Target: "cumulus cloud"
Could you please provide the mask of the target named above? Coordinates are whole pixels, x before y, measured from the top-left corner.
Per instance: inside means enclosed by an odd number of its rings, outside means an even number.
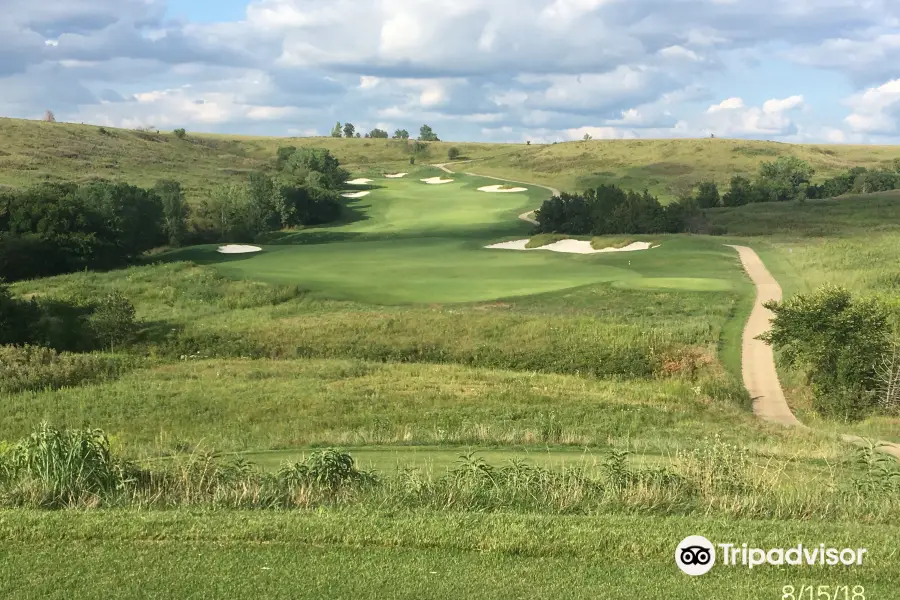
[[[115,124],[145,123],[280,133],[329,129],[335,120],[351,120],[360,128],[416,127],[427,120],[447,139],[568,139],[588,133],[596,138],[707,135],[771,136],[792,139],[819,134],[825,141],[896,130],[896,103],[890,99],[894,65],[900,63],[900,2],[888,0],[466,0],[249,0],[241,21],[205,23],[176,22],[166,18],[166,0],[45,0],[7,3],[0,31],[0,112],[26,117],[51,104],[58,117]],[[772,89],[762,106],[746,106],[738,90],[709,89],[707,82],[721,80],[726,64],[764,62],[776,50],[795,64],[837,70],[867,89],[849,100],[851,113],[843,123],[809,123],[802,89]]]
[[[900,118],[900,79],[894,79],[876,87],[870,88],[861,93],[850,98],[848,102],[854,112],[844,119],[853,132],[885,134],[897,132]]]

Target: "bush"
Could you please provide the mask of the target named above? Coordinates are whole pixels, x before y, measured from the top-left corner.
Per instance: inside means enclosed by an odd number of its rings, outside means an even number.
[[[876,402],[877,368],[891,349],[891,337],[888,308],[877,298],[853,298],[850,292],[841,287],[826,285],[811,294],[799,294],[782,303],[770,302],[765,305],[775,313],[771,330],[759,338],[779,350],[787,365],[796,366],[804,370],[814,394],[814,407],[820,414],[848,419],[859,418],[872,408]]]
[[[99,341],[111,350],[118,346],[126,344],[132,340],[136,332],[135,308],[125,296],[117,291],[103,297],[89,319],[90,325]]]
[[[117,377],[133,364],[131,359],[93,354],[83,354],[61,353],[45,347],[27,345],[23,346],[0,346],[0,392],[10,394],[26,391],[36,391],[76,386],[83,383],[109,380]]]
[[[718,188],[715,182],[709,182],[705,181],[700,183],[696,199],[698,206],[703,209],[718,207],[720,203],[720,196]]]
[[[178,128],[173,131],[174,135],[179,139],[185,139],[187,134],[186,130],[183,128]]]
[[[456,160],[459,158],[460,154],[460,150],[456,147],[451,147],[448,151],[448,159],[452,161],[452,160]]]

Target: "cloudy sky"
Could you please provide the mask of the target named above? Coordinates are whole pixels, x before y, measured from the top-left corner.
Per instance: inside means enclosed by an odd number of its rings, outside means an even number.
[[[49,107],[60,120],[126,127],[150,125],[163,129],[269,135],[327,135],[335,121],[352,121],[359,130],[409,128],[410,132],[427,122],[444,140],[543,141],[578,139],[588,132],[596,138],[739,137],[797,142],[900,143],[900,0],[0,0],[0,115],[36,119]]]

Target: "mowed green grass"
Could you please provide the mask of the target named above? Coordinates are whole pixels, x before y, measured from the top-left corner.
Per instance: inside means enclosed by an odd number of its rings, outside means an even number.
[[[822,523],[629,515],[557,516],[503,514],[375,513],[350,510],[312,513],[257,513],[249,512],[207,513],[110,511],[41,513],[22,511],[0,513],[0,596],[11,599],[92,597],[115,598],[327,598],[331,599],[398,598],[544,598],[549,599],[696,600],[710,598],[749,600],[784,597],[784,586],[863,586],[865,598],[892,598],[900,572],[894,557],[898,527]],[[764,548],[820,545],[869,549],[862,567],[717,567],[702,577],[689,577],[677,569],[673,559],[678,543],[689,535],[703,535],[715,543],[745,543]]]
[[[185,260],[216,266],[226,275],[284,284],[296,284],[329,297],[385,304],[473,302],[537,294],[601,282],[614,282],[625,287],[721,292],[736,289],[744,277],[735,266],[734,252],[714,239],[667,237],[661,248],[645,251],[589,255],[486,249],[485,245],[529,236],[530,226],[516,218],[524,209],[537,207],[548,193],[536,187],[523,194],[493,194],[476,191],[491,181],[456,173],[453,184],[427,185],[418,180],[432,173],[420,171],[415,179],[377,180],[370,195],[349,204],[357,219],[343,225],[274,236],[278,245],[264,244],[262,253],[226,257],[216,251],[217,245],[189,248],[164,256],[169,260]]]

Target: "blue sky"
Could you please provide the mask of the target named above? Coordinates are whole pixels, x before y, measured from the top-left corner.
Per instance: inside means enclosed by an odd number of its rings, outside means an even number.
[[[900,3],[895,0],[466,0],[43,0],[11,4],[0,26],[0,115],[36,119],[49,107],[62,120],[122,127],[154,126],[165,129],[286,136],[326,134],[336,121],[352,121],[360,130],[405,128],[414,132],[425,122],[447,140],[551,142],[582,138],[733,137],[819,143],[900,143]]]

